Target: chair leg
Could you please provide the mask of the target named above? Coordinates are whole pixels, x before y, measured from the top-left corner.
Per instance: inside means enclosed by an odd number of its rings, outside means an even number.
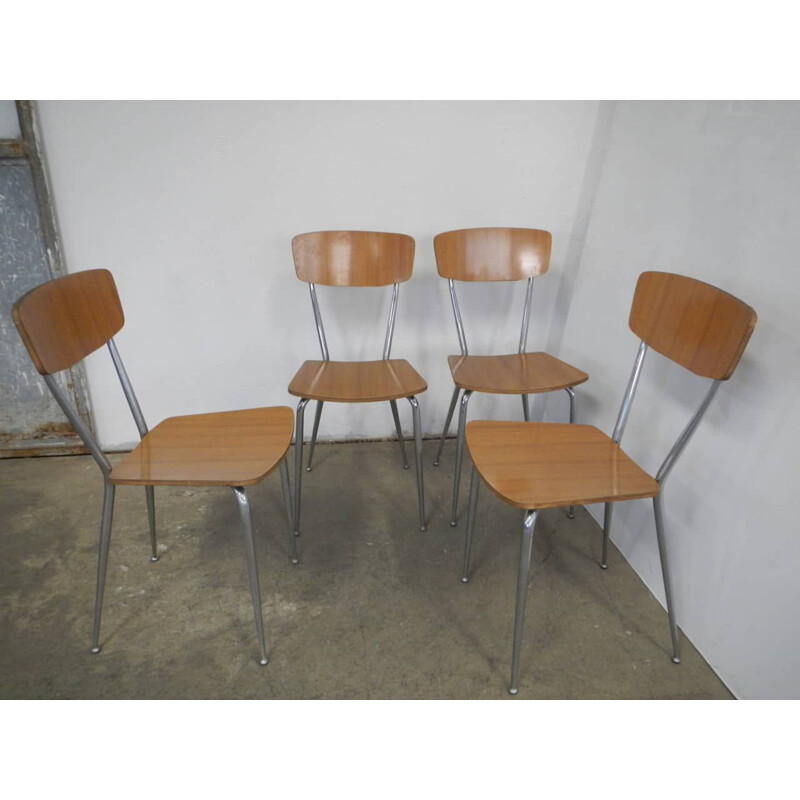
[[[295,457],[294,461],[295,473],[294,522],[294,535],[300,536],[300,507],[303,455],[302,457],[304,429],[304,410],[309,401],[309,398],[303,398],[298,403],[296,415],[295,448]]]
[[[602,569],[608,569],[608,547],[610,536],[613,508],[613,503],[607,502],[604,507],[603,539],[602,550],[602,557],[600,565]]]
[[[112,525],[115,493],[115,485],[105,480],[98,554],[98,566],[94,618],[91,653],[100,653],[99,638],[103,599],[108,560],[110,537]]]
[[[467,583],[469,579],[469,566],[476,514],[480,479],[476,469],[473,465],[470,487],[468,510],[468,517],[466,529],[464,554],[462,572],[462,582]]]
[[[538,512],[534,510],[527,510],[524,516],[520,550],[517,587],[512,661],[511,680],[508,692],[515,696],[518,692],[519,664],[527,591],[532,551],[533,534]]]
[[[456,460],[454,474],[454,485],[453,492],[452,513],[450,525],[455,527],[457,523],[457,510],[461,470],[465,440],[465,429],[468,403],[472,393],[472,390],[465,390],[462,395],[460,403],[457,446]]]
[[[409,469],[408,461],[406,455],[405,444],[399,417],[396,400],[391,400],[390,404],[398,438],[404,469]]]
[[[245,553],[249,576],[257,636],[261,655],[259,663],[265,666],[268,662],[264,634],[259,583],[252,527],[251,515],[249,502],[244,487],[232,487],[240,512],[242,524],[242,533],[245,549]]]
[[[297,543],[297,539],[294,533],[294,528],[292,502],[287,461],[285,457],[281,460],[280,471],[282,486],[282,490],[287,518],[289,525],[290,553],[291,563],[295,564],[299,563]]]
[[[438,466],[439,464],[446,437],[448,433],[454,411],[460,391],[460,387],[456,386],[453,391],[443,430],[438,447],[435,461],[433,463],[434,466]]]
[[[672,596],[672,586],[669,572],[663,518],[660,495],[656,495],[653,499],[657,538],[662,570],[665,593],[673,649],[672,662],[680,664],[679,635]]]
[[[529,398],[527,394],[521,394],[522,401],[524,422],[525,421],[529,423],[530,419]]]
[[[423,466],[422,459],[422,437],[420,417],[419,403],[416,397],[413,396],[408,398],[412,408],[413,423],[415,444],[415,459],[420,520],[420,530],[425,532],[426,528],[424,502]]]
[[[312,463],[319,425],[324,401],[317,401],[310,445],[309,455],[306,469],[307,473],[312,471]]]
[[[157,562],[159,559],[157,551],[156,530],[154,486],[146,486],[145,488],[150,532],[151,548],[152,554],[150,560],[152,562]]]
[[[575,390],[571,387],[567,387],[565,390],[569,396],[570,408],[569,420],[570,424],[574,424],[576,420],[577,400]],[[574,519],[574,506],[570,505],[568,511],[568,516],[570,519]]]

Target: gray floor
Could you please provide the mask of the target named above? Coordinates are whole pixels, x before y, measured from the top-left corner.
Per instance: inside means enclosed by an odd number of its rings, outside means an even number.
[[[507,698],[520,514],[483,489],[476,529],[471,583],[459,582],[469,469],[463,475],[460,526],[451,529],[448,520],[454,446],[449,441],[439,469],[431,466],[436,442],[424,442],[428,531],[419,532],[414,469],[402,470],[396,443],[318,445],[313,472],[304,476],[301,564],[291,566],[278,472],[250,491],[271,664],[259,667],[251,603],[235,502],[229,489],[156,489],[160,562],[150,563],[144,490],[131,487],[118,488],[99,655],[89,653],[102,479],[90,456],[0,461],[0,696],[8,698]],[[684,637],[681,666],[670,663],[667,614],[613,547],[608,572],[598,569],[601,529],[582,507],[571,521],[561,509],[542,512],[536,531],[518,698],[731,698],[729,691]]]

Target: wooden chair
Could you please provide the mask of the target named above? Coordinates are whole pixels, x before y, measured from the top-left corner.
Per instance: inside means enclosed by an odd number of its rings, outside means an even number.
[[[590,425],[473,421],[466,426],[466,440],[473,463],[462,577],[463,583],[468,581],[470,552],[475,520],[480,477],[498,497],[524,511],[517,588],[510,693],[518,692],[519,660],[534,529],[539,510],[571,504],[605,503],[601,568],[606,568],[613,502],[652,497],[673,649],[672,660],[680,664],[678,631],[673,605],[661,501],[664,484],[722,382],[731,377],[756,323],[756,311],[726,292],[690,277],[660,272],[645,272],[638,279],[629,320],[630,329],[642,340],[611,438]],[[671,448],[654,479],[624,453],[620,445],[648,346],[698,375],[713,380],[698,410]]]
[[[521,395],[524,419],[529,420],[528,395],[565,390],[570,400],[570,423],[576,422],[576,397],[574,387],[588,380],[586,373],[544,352],[526,352],[526,347],[534,278],[548,272],[552,235],[544,230],[509,228],[475,228],[442,233],[433,238],[438,271],[448,282],[461,353],[447,358],[455,385],[434,464],[438,466],[456,405],[461,392],[452,504],[451,526],[457,525],[457,512],[468,402],[473,392]],[[525,301],[518,354],[481,356],[469,355],[454,282],[518,281],[527,280]],[[575,515],[571,507],[568,511],[571,518]]]
[[[410,236],[391,233],[350,231],[328,231],[297,235],[291,243],[297,278],[308,283],[322,356],[322,360],[304,362],[288,386],[289,393],[300,398],[297,408],[295,443],[295,533],[299,535],[304,411],[310,399],[317,400],[307,467],[310,472],[322,409],[325,402],[359,403],[389,401],[398,437],[404,468],[408,467],[396,401],[403,397],[411,403],[414,431],[420,529],[425,530],[422,448],[419,403],[416,396],[427,389],[427,383],[406,360],[390,358],[400,283],[408,280],[412,275],[415,241]],[[382,360],[362,362],[330,361],[315,284],[334,286],[380,287],[392,284],[393,288]]]
[[[294,419],[290,407],[263,408],[168,418],[149,431],[113,338],[125,322],[113,275],[108,270],[100,269],[71,274],[45,283],[23,296],[13,307],[13,319],[33,361],[61,407],[100,467],[105,483],[100,535],[92,652],[100,652],[99,634],[116,485],[145,486],[153,563],[157,561],[154,486],[227,486],[233,490],[239,509],[262,666],[267,664],[258,576],[249,503],[245,487],[258,483],[279,464],[287,513],[292,563],[297,563],[296,541],[293,534],[291,494],[285,457],[291,440]],[[91,431],[70,404],[54,374],[73,365],[106,343],[142,440],[138,446],[113,467]]]

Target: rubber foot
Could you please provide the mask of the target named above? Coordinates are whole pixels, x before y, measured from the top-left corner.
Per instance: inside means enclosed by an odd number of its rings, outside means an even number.
[[[92,654],[96,654],[100,652],[101,648],[98,646],[96,646],[91,648],[91,652]]]
[[[568,513],[567,515],[569,519],[573,519],[575,518],[575,514],[573,513]]]
[[[421,526],[420,529],[421,532],[425,532],[426,530],[426,526]]]
[[[456,527],[457,525],[457,521],[451,521],[450,524],[451,527]]]
[[[306,468],[306,472],[310,473],[312,470],[313,469],[309,466],[307,467]]]
[[[518,694],[518,689],[515,689],[509,688],[509,694],[511,694],[513,696]]]
[[[267,658],[264,658],[259,660],[259,664],[262,666],[266,666],[269,662]]]
[[[408,464],[404,464],[404,469],[407,470],[409,469],[409,465]]]
[[[295,537],[299,537],[300,536],[300,532],[298,531],[294,531],[294,535]]]
[[[290,559],[292,564],[295,565],[299,564],[299,559],[295,558],[292,558]]]
[[[151,556],[150,558],[150,562],[154,563],[159,561],[159,557],[157,556]]]
[[[678,657],[673,656],[671,659],[672,663],[676,664],[680,664],[681,663],[681,659]]]
[[[600,563],[599,565],[601,569],[607,570],[608,569],[608,565],[603,563]]]
[[[439,465],[439,461],[434,461],[433,464],[434,467],[438,467]]]
[[[462,583],[467,583],[469,582],[469,578],[467,577],[462,577],[461,580]]]

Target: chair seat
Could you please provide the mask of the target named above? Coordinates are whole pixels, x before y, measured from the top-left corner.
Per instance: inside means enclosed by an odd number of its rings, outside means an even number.
[[[288,392],[294,396],[332,402],[367,402],[391,400],[420,394],[428,388],[426,382],[406,360],[392,359],[366,362],[305,361],[289,384]]]
[[[294,428],[294,416],[291,407],[276,407],[193,415],[168,418],[155,427],[111,472],[110,481],[115,484],[130,485],[246,486],[256,484],[277,465],[288,450]]]
[[[478,356],[450,355],[448,361],[455,385],[463,389],[488,393],[515,394],[532,394],[555,391],[580,384],[588,380],[588,374],[544,352],[519,354]]]
[[[493,492],[516,507],[530,510],[652,497],[659,494],[659,484],[623,452],[619,445],[594,426],[571,424],[492,421],[473,421],[466,425],[466,442],[476,470]]]

